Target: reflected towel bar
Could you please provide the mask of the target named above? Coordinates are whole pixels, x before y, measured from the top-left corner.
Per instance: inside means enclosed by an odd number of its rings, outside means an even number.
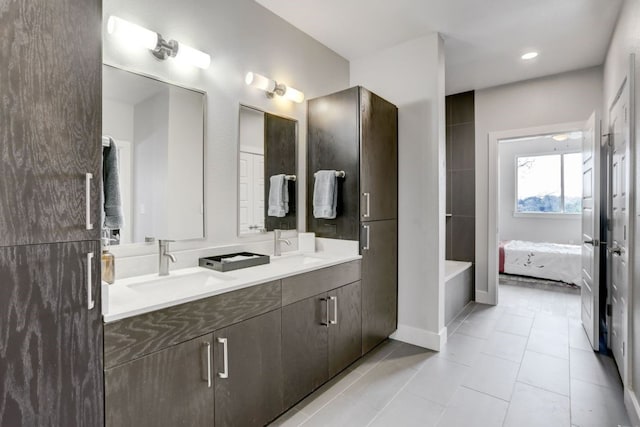
[[[346,176],[346,175],[345,171],[335,171],[335,176],[339,178],[345,178]],[[314,175],[315,177],[315,174]]]
[[[297,176],[295,175],[285,175],[285,180],[290,181],[294,181],[294,183],[297,179]]]

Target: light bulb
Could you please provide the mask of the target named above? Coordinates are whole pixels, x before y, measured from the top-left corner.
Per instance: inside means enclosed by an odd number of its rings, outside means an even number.
[[[304,93],[294,88],[290,87],[287,86],[285,92],[283,96],[288,99],[294,102],[298,103],[302,103],[304,100]]]
[[[210,55],[207,54],[189,46],[178,42],[178,50],[175,59],[180,62],[196,66],[203,69],[207,69],[210,65],[211,60]]]
[[[270,93],[274,92],[276,88],[276,83],[275,81],[264,76],[253,72],[247,72],[245,79],[245,83],[250,86],[263,90]]]
[[[521,57],[521,59],[526,60],[530,60],[535,58],[539,55],[538,52],[537,52],[534,51],[523,54]]]
[[[151,50],[155,49],[158,41],[158,37],[157,33],[136,24],[134,24],[123,19],[112,15],[108,18],[107,29],[108,33],[122,40]]]

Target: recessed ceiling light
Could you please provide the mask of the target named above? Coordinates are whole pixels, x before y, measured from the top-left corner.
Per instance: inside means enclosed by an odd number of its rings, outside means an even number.
[[[533,52],[528,52],[522,55],[521,58],[521,59],[526,60],[530,60],[535,58],[538,56],[538,52],[532,51]]]
[[[556,141],[561,142],[566,140],[570,137],[566,134],[558,134],[551,137]]]

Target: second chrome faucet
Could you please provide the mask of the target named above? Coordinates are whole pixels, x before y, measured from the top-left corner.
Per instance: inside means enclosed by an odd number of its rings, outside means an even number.
[[[290,241],[281,237],[282,231],[283,230],[278,229],[274,229],[274,256],[281,256],[282,253],[281,248],[281,243],[285,243],[288,246],[292,245]]]
[[[174,241],[172,240],[159,240],[159,276],[165,276],[169,275],[169,260],[174,263],[177,261],[175,256],[169,252],[169,243]]]

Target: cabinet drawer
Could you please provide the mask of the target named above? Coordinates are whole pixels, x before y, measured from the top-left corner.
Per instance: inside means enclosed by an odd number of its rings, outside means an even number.
[[[356,281],[360,280],[361,276],[361,261],[358,260],[341,264],[282,279],[282,305],[285,306],[293,303]]]
[[[109,368],[216,330],[271,311],[281,307],[281,284],[279,280],[226,293],[125,319],[105,325],[105,367]]]

